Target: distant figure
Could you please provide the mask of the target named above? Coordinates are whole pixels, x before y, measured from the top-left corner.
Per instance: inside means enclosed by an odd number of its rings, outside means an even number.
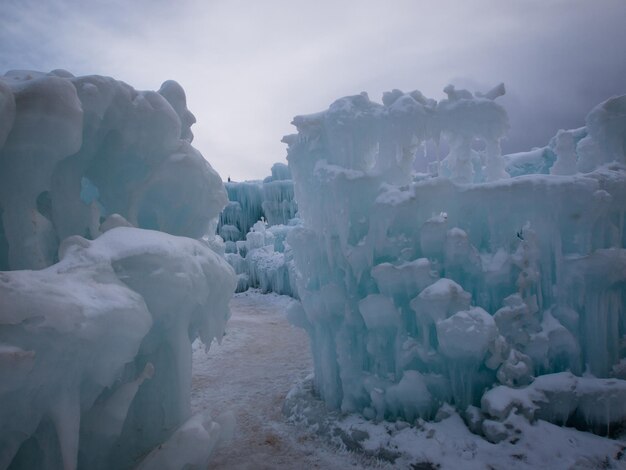
[[[230,182],[231,182],[231,180],[230,176],[228,176],[227,181]]]

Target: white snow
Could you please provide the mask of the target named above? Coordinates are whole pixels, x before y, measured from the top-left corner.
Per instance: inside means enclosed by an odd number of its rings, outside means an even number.
[[[497,328],[492,316],[479,307],[475,307],[465,311],[460,311],[446,319],[437,322],[436,326],[440,350],[447,358],[459,360],[481,361],[486,353],[489,346],[495,339],[497,335]]]
[[[494,444],[471,432],[461,418],[449,407],[442,408],[433,422],[416,419],[413,424],[405,421],[387,422],[369,421],[357,415],[332,412],[312,392],[309,374],[312,367],[308,338],[304,332],[288,324],[284,311],[298,303],[290,298],[251,290],[235,295],[230,305],[232,315],[222,344],[206,353],[198,343],[194,345],[192,408],[194,412],[204,412],[215,417],[230,411],[236,419],[233,440],[215,449],[208,469],[285,469],[317,468],[321,470],[350,469],[395,469],[436,468],[443,470],[469,469],[530,470],[626,468],[626,443],[567,428],[556,426],[539,419],[532,424],[514,414],[503,424],[492,420],[489,424],[502,424],[507,439]],[[416,372],[407,374],[392,391],[395,406],[407,407],[401,414],[421,413],[427,392],[424,379]]]
[[[357,455],[351,455],[325,442],[314,434],[289,424],[282,412],[284,400],[291,388],[310,374],[312,365],[308,338],[303,331],[290,325],[286,317],[286,308],[295,302],[292,298],[273,294],[262,294],[257,290],[252,289],[235,295],[230,304],[232,315],[220,346],[207,351],[198,343],[194,344],[193,363],[192,412],[208,412],[216,418],[224,411],[231,411],[236,421],[232,441],[218,448],[211,458],[209,468],[213,470],[285,470],[311,468],[327,469],[346,468],[375,468],[376,463],[366,466],[367,462]]]

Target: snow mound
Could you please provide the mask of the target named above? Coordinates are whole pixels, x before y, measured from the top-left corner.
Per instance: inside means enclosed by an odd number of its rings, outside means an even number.
[[[504,423],[481,418],[493,435],[501,440],[496,444],[476,435],[470,415],[463,418],[449,406],[443,406],[431,422],[418,419],[410,422],[399,419],[394,422],[367,420],[356,414],[346,415],[337,411],[328,410],[323,401],[315,394],[312,377],[292,388],[287,397],[283,409],[288,421],[315,434],[340,449],[362,456],[369,462],[368,468],[395,469],[452,469],[483,470],[487,468],[524,470],[574,468],[586,469],[611,468],[623,468],[626,463],[626,447],[623,442],[618,442],[573,429],[557,426],[539,418],[531,423],[519,414],[511,413]],[[413,399],[417,404],[421,398],[413,392]]]

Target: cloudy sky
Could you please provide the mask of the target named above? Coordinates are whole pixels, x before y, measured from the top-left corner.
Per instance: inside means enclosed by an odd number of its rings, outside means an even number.
[[[372,99],[379,101],[383,91],[393,89],[420,90],[429,97],[441,99],[445,84],[454,83],[475,91],[505,82],[509,93],[501,100],[509,112],[512,128],[503,149],[510,152],[542,145],[559,129],[583,126],[585,115],[593,106],[611,96],[626,93],[626,2],[622,0],[430,0],[288,0],[0,0],[0,74],[11,69],[50,70],[63,67],[76,75],[99,74],[112,76],[141,89],[158,89],[165,79],[176,79],[187,91],[188,105],[197,118],[194,144],[224,178],[239,180],[265,177],[274,161],[285,161],[285,146],[279,141],[283,135],[294,132],[290,122],[294,115],[320,111],[341,96],[367,91]]]

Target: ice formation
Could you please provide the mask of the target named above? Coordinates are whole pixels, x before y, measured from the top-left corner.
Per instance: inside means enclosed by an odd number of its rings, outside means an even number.
[[[0,342],[0,468],[76,469],[132,468],[154,447],[168,439],[190,417],[191,341],[199,336],[206,345],[222,337],[228,314],[228,303],[235,286],[235,275],[225,260],[213,251],[207,237],[227,199],[220,177],[191,145],[194,117],[186,108],[184,90],[174,81],[165,82],[158,92],[140,91],[111,78],[98,76],[75,77],[64,70],[47,73],[13,71],[0,78]],[[217,444],[221,429],[198,416],[177,431],[208,445]],[[176,433],[164,446],[171,449]],[[206,454],[196,456],[201,466]],[[154,468],[148,461],[142,468]]]
[[[229,203],[221,214],[217,233],[227,242],[232,241],[245,240],[247,234],[258,220],[264,219],[270,225],[285,225],[297,215],[297,205],[294,199],[293,181],[287,165],[280,163],[275,163],[270,170],[272,174],[262,181],[229,182],[225,183],[228,193]]]
[[[297,289],[294,277],[294,267],[290,248],[285,240],[289,232],[298,225],[299,221],[291,218],[290,225],[276,225],[268,227],[264,220],[257,221],[246,235],[246,239],[235,242],[227,242],[225,257],[237,274],[237,287],[236,292],[242,292],[250,288],[258,288],[264,293],[272,292],[297,298]]]
[[[258,288],[264,293],[271,292],[297,297],[297,291],[293,277],[293,264],[289,247],[285,240],[288,233],[300,222],[297,218],[297,206],[294,196],[293,182],[287,164],[275,163],[271,169],[271,175],[261,181],[229,182],[225,183],[229,197],[229,203],[221,214],[218,232],[225,241],[225,257],[237,273],[238,279],[237,293],[252,288]]]
[[[295,264],[295,277],[301,304],[290,309],[290,319],[307,330],[312,341],[316,390],[330,407],[376,419],[433,418],[442,403],[453,404],[478,431],[494,437],[511,410],[556,422],[574,424],[605,433],[624,423],[626,354],[626,96],[609,99],[590,112],[584,128],[560,132],[546,148],[509,156],[500,155],[500,141],[509,125],[505,110],[494,100],[505,92],[502,85],[482,95],[446,87],[447,98],[438,103],[417,91],[406,93],[396,90],[383,94],[383,105],[372,102],[365,93],[336,100],[325,112],[293,118],[298,134],[285,136],[302,225],[293,229],[287,238]],[[429,174],[412,173],[415,156],[428,140],[450,150],[443,160],[430,154]],[[592,410],[594,401],[602,404],[602,411]]]

